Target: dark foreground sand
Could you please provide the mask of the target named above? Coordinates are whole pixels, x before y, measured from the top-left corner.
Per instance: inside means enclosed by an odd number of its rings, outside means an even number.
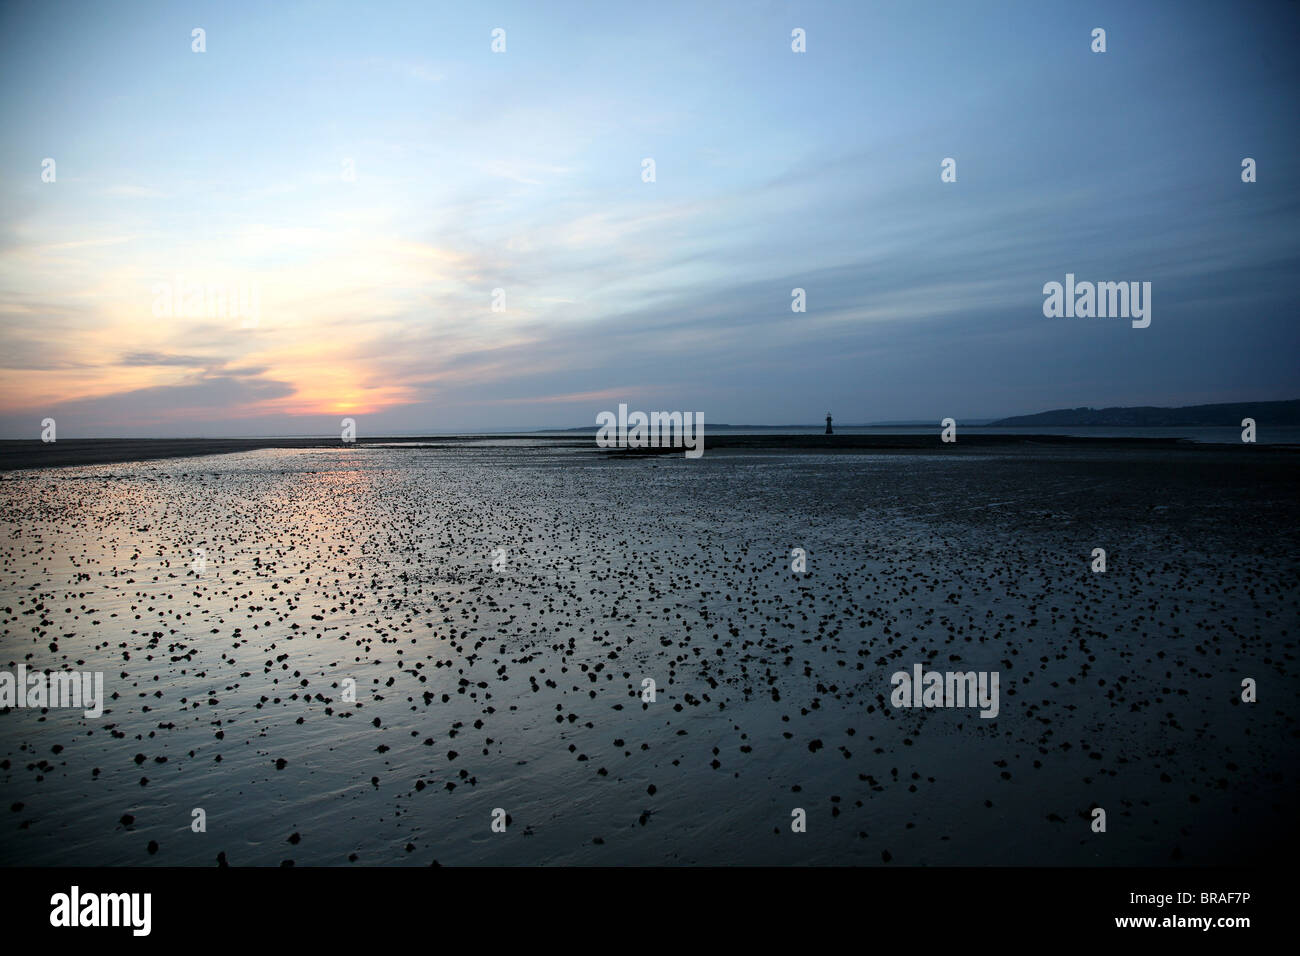
[[[1215,864],[1288,856],[1297,788],[1296,659],[1300,603],[1298,459],[1287,449],[1067,440],[880,446],[773,444],[763,437],[710,444],[705,458],[608,456],[585,441],[283,448],[167,460],[11,471],[0,479],[0,666],[104,671],[110,704],[99,720],[69,710],[8,709],[0,721],[0,864],[320,865],[508,863]],[[898,710],[889,705],[889,674],[918,662],[935,669],[999,671],[1000,715],[989,721],[966,709]],[[791,548],[807,551],[807,575],[791,573]],[[1092,548],[1108,551],[1107,573],[1090,571]],[[1240,701],[1244,677],[1258,681],[1258,703]],[[1107,832],[1091,832],[1092,808],[1107,810]],[[491,832],[494,808],[510,814],[507,833]],[[642,679],[657,681],[656,702],[641,702]],[[790,832],[793,810],[806,811],[807,833]],[[193,809],[206,811],[206,833],[191,831]],[[356,680],[357,702],[343,700],[344,681]],[[202,574],[190,567],[197,547],[207,555]]]

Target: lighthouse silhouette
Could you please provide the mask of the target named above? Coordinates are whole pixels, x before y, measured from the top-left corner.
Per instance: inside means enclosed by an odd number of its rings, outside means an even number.
[[[832,415],[828,412],[826,419],[826,426],[825,435],[833,435],[832,424]]]

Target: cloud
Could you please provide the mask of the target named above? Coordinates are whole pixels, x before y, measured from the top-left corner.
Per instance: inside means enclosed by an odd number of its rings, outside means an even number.
[[[119,361],[119,365],[131,367],[176,366],[196,368],[207,368],[216,365],[224,364],[224,361],[194,356],[161,353],[157,352],[134,352],[123,355]]]
[[[288,382],[225,375],[199,376],[183,384],[145,388],[91,398],[52,403],[39,408],[39,413],[57,419],[60,437],[70,438],[99,435],[128,435],[154,432],[161,426],[166,434],[187,434],[188,427],[215,423],[226,427],[227,431],[239,431],[238,420],[265,415],[271,402],[293,395],[294,387]],[[29,417],[10,413],[0,416],[0,432],[22,435],[31,431]]]

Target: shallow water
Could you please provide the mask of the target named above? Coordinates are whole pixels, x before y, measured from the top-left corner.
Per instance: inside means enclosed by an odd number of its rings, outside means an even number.
[[[10,474],[0,483],[1,655],[5,666],[103,671],[110,704],[97,721],[63,709],[0,712],[0,863],[211,865],[222,852],[232,865],[590,863],[1149,864],[1241,861],[1271,828],[1287,823],[1296,788],[1294,701],[1298,574],[1294,480],[1289,467],[1144,450],[973,456],[731,453],[628,460],[531,443],[287,450]],[[930,669],[1000,671],[1001,714],[987,721],[972,710],[894,710],[888,676],[920,660]],[[1260,703],[1240,703],[1240,679],[1258,679]],[[791,548],[806,549],[809,574],[791,573]],[[1108,810],[1107,833],[1089,829],[1094,804]],[[1090,572],[1090,551],[1107,548],[1108,572]],[[495,807],[511,815],[507,833],[491,832]],[[792,809],[806,809],[807,833],[791,833]],[[207,832],[191,832],[192,809],[206,811]],[[641,702],[642,679],[656,680],[656,702]],[[357,702],[342,701],[343,679],[356,680]],[[191,569],[195,547],[207,552],[202,574]]]

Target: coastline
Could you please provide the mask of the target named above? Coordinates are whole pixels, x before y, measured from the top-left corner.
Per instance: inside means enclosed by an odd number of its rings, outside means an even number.
[[[705,436],[706,454],[710,451],[818,452],[936,454],[948,455],[992,451],[1029,450],[1040,446],[1098,450],[1175,450],[1191,454],[1229,451],[1255,455],[1267,451],[1283,455],[1300,453],[1300,445],[1281,444],[1237,445],[1201,443],[1173,437],[1089,437],[1046,434],[989,435],[965,433],[956,443],[944,444],[936,432],[929,434],[718,434]],[[108,439],[66,439],[46,444],[37,439],[0,439],[0,472],[127,463],[246,452],[269,449],[346,448],[337,437],[266,438]],[[597,448],[592,437],[558,437],[553,434],[514,433],[444,436],[394,436],[357,439],[353,447],[367,446],[424,448],[522,440],[550,444],[558,448],[588,449],[595,455],[614,457],[636,457],[681,454],[682,448]]]

